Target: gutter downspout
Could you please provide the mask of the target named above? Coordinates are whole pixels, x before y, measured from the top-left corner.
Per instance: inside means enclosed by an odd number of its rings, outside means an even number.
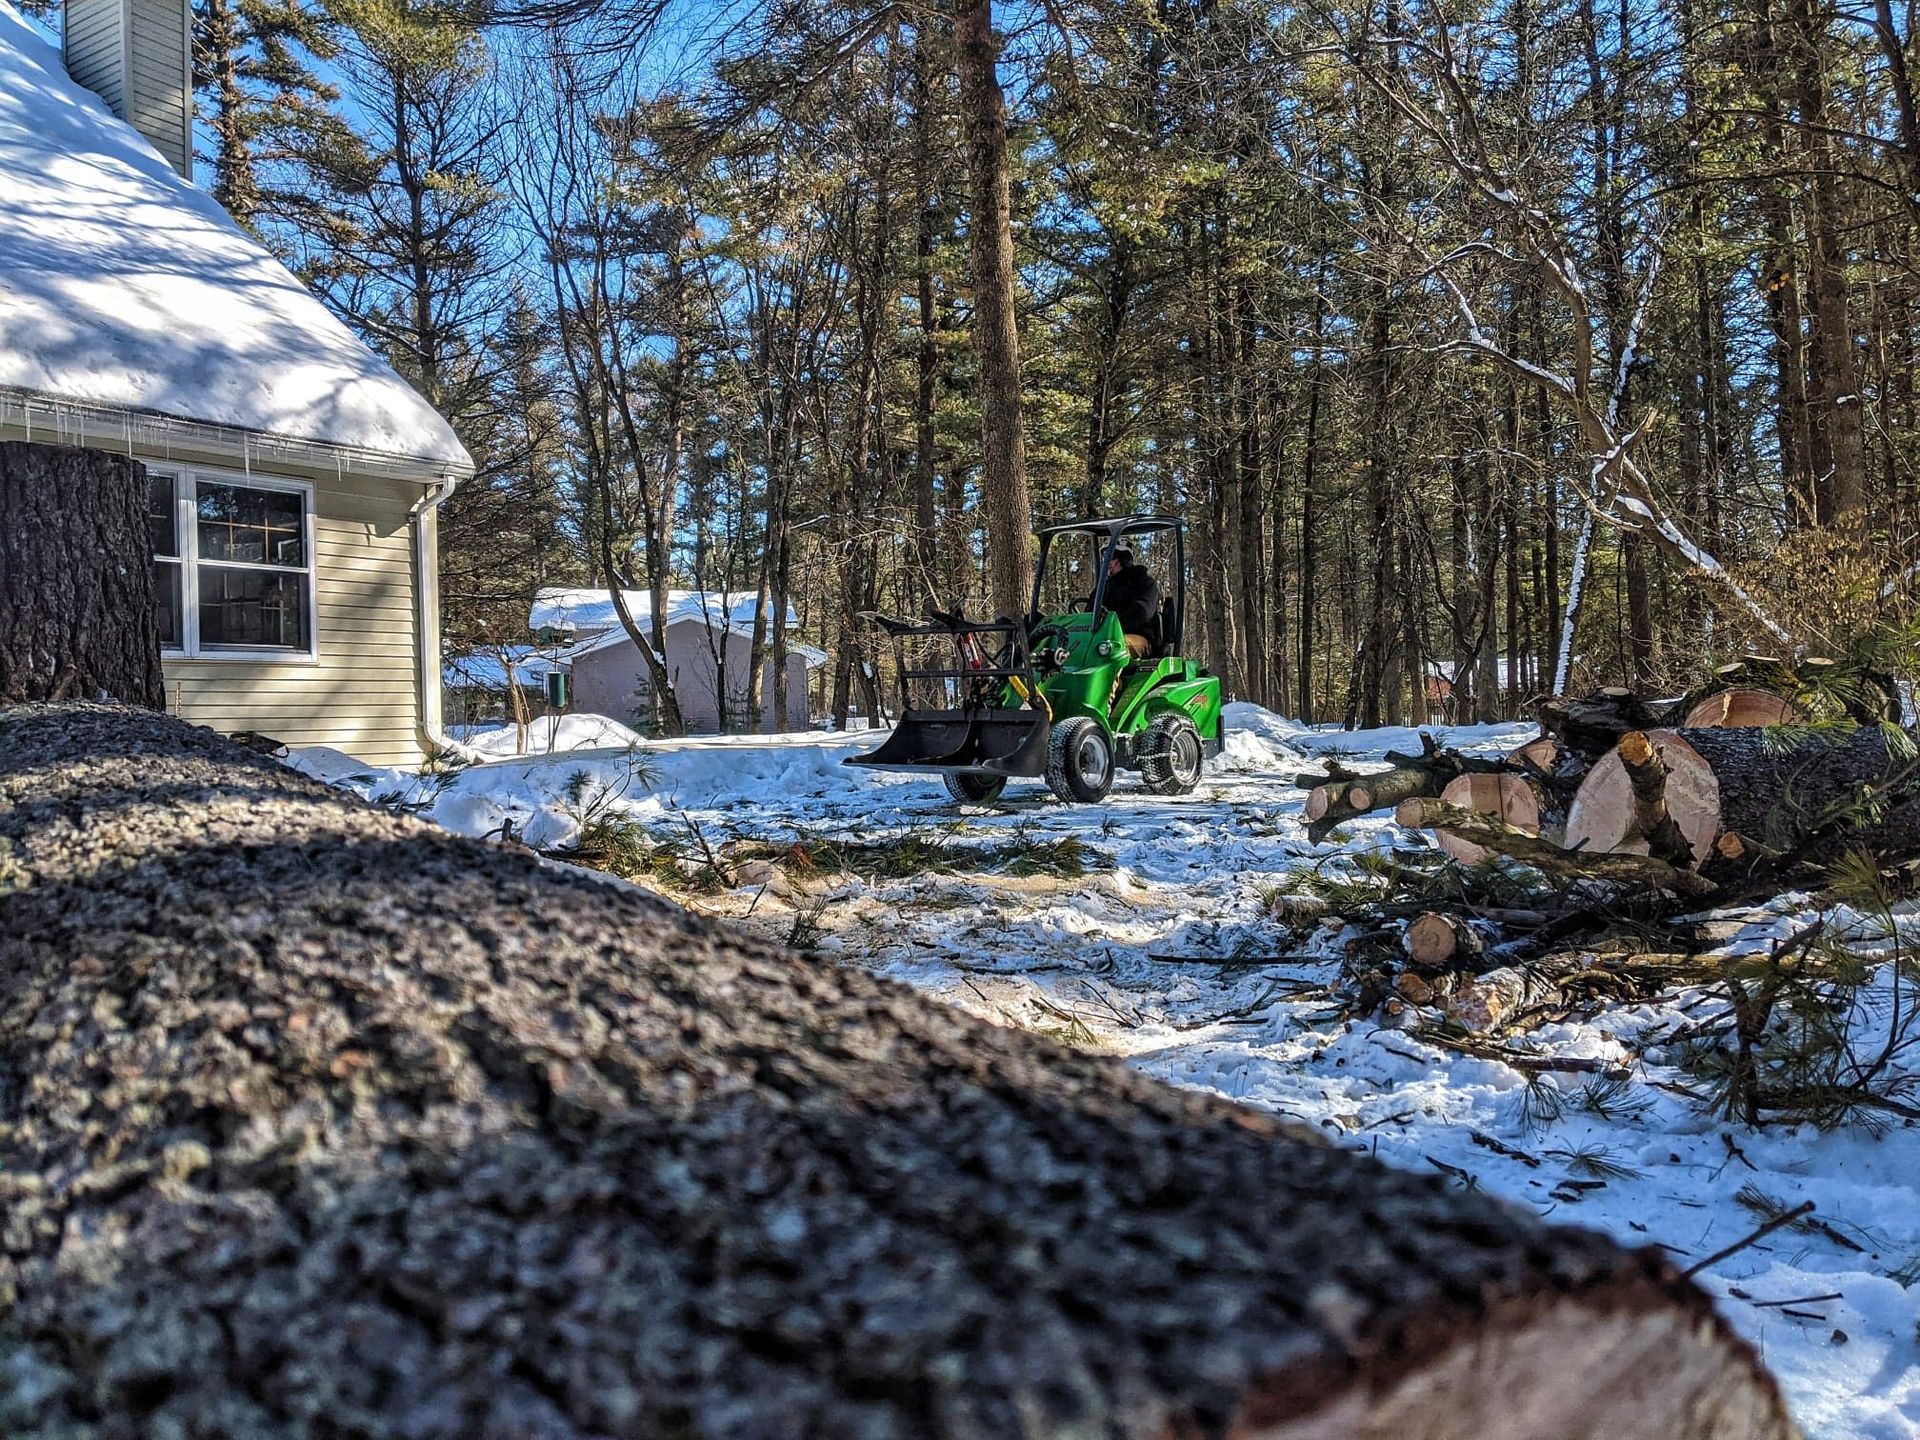
[[[437,576],[437,512],[459,484],[458,476],[444,475],[409,511],[413,540],[416,587],[416,647],[420,709],[419,727],[429,753],[446,753],[468,763],[480,763],[485,757],[446,734],[442,727],[442,678]]]

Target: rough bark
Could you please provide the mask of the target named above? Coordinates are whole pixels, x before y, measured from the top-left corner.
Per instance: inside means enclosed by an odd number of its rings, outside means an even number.
[[[1536,708],[1544,733],[1560,742],[1562,748],[1592,759],[1610,752],[1626,732],[1655,725],[1660,718],[1638,697],[1626,689],[1609,688],[1580,699],[1554,698],[1543,702]]]
[[[648,897],[358,804],[199,729],[118,709],[26,706],[0,716],[0,1428],[70,1436],[634,1437],[860,1435],[1505,1437],[1540,1436],[1786,1437],[1794,1430],[1758,1361],[1665,1260],[1332,1147],[1278,1121],[965,1016],[853,967],[821,966],[694,920]]]
[[[164,709],[165,698],[148,517],[148,477],[144,466],[128,457],[88,448],[0,441],[0,702],[115,699],[151,709]]]

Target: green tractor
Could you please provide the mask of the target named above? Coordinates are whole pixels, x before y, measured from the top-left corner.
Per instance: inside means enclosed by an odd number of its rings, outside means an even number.
[[[1119,767],[1138,771],[1151,794],[1180,795],[1197,787],[1205,757],[1217,754],[1224,734],[1220,680],[1181,652],[1186,600],[1184,525],[1178,518],[1137,515],[1072,522],[1041,528],[1032,602],[1025,620],[969,621],[960,614],[931,611],[925,623],[873,617],[895,642],[909,709],[879,749],[844,763],[882,770],[940,773],[955,800],[979,803],[997,799],[1009,778],[1043,778],[1061,800],[1094,803],[1106,798]],[[1117,551],[1145,548],[1166,585],[1158,613],[1136,627],[1132,649],[1119,615],[1105,603]],[[928,650],[950,643],[959,656],[957,668],[936,663]]]

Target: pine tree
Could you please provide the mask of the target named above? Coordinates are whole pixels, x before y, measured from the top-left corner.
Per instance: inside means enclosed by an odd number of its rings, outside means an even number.
[[[330,18],[298,0],[198,0],[193,13],[193,84],[212,149],[198,158],[211,169],[213,197],[243,226],[258,231],[276,219],[310,224],[315,220],[310,171],[317,160],[346,139],[345,125],[333,108],[339,93],[318,71],[337,56],[337,39]]]
[[[354,124],[325,154],[314,157],[314,172],[331,214],[319,229],[309,228],[303,267],[333,305],[460,429],[471,411],[485,403],[493,380],[483,334],[501,299],[496,287],[502,243],[500,112],[487,88],[492,58],[475,21],[450,9],[414,7],[403,0],[332,0],[327,13],[338,30],[343,109]]]

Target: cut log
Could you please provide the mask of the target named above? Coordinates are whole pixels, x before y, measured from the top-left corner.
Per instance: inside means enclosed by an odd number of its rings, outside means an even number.
[[[1412,964],[1430,970],[1470,967],[1486,952],[1486,939],[1478,928],[1462,917],[1442,911],[1426,911],[1410,920],[1402,936],[1402,949]]]
[[[1460,776],[1448,784],[1438,797],[1444,803],[1491,816],[1520,831],[1534,835],[1541,834],[1543,809],[1540,795],[1532,782],[1520,774],[1472,774]],[[1475,865],[1485,860],[1490,852],[1484,847],[1442,830],[1435,839],[1444,852],[1462,864]]]
[[[0,723],[0,1429],[94,1437],[352,1434],[365,1440],[735,1436],[1328,1437],[1508,1440],[1546,1435],[1773,1440],[1794,1430],[1758,1359],[1665,1259],[1323,1143],[1300,1128],[965,1015],[856,967],[814,963],[692,918],[646,896],[362,805],[200,729],[119,708],[26,707]]]
[[[1430,734],[1421,732],[1422,752],[1419,756],[1389,750],[1383,758],[1390,768],[1362,774],[1330,761],[1326,776],[1300,775],[1295,784],[1310,788],[1303,807],[1309,839],[1318,844],[1339,824],[1379,809],[1389,809],[1412,797],[1440,795],[1451,782],[1466,774],[1499,774],[1508,768],[1506,761],[1469,757],[1439,746]]]
[[[1900,688],[1894,676],[1855,661],[1817,655],[1804,657],[1791,664],[1771,656],[1752,656],[1717,669],[1716,678],[1728,685],[1742,685],[1784,696],[1825,696],[1840,703],[1848,717],[1859,724],[1902,723],[1903,709]],[[1688,727],[1697,724],[1690,716],[1684,722]]]
[[[1311,894],[1288,893],[1275,896],[1269,905],[1268,914],[1274,920],[1301,926],[1316,924],[1326,918],[1331,911],[1331,904],[1325,897]]]
[[[1618,748],[1597,761],[1580,787],[1569,812],[1566,839],[1567,847],[1592,854],[1651,854],[1651,846],[1643,830],[1641,802],[1626,758]],[[1633,731],[1649,754],[1658,754],[1662,768],[1661,803],[1667,821],[1683,836],[1688,851],[1679,860],[1697,870],[1719,834],[1719,787],[1712,770],[1675,730]],[[1761,735],[1762,731],[1725,733]]]
[[[1559,742],[1549,735],[1542,735],[1512,751],[1509,757],[1511,763],[1543,776],[1552,773],[1561,758],[1562,752]]]
[[[1681,728],[1727,728],[1767,726],[1801,722],[1806,716],[1789,701],[1769,691],[1748,687],[1733,687],[1703,699],[1689,709],[1681,722]]]
[[[1516,1021],[1528,1010],[1560,998],[1559,988],[1549,979],[1536,979],[1526,968],[1501,967],[1462,983],[1444,998],[1443,1007],[1448,1017],[1470,1032],[1482,1034],[1494,1033]]]
[[[0,702],[113,699],[153,709],[165,707],[153,559],[156,546],[149,527],[149,485],[145,467],[126,456],[69,446],[0,441]]]
[[[1553,955],[1529,964],[1503,966],[1460,978],[1451,990],[1438,998],[1446,1016],[1471,1033],[1490,1034],[1532,1028],[1566,1014],[1573,1007],[1592,1003],[1596,995],[1619,1000],[1657,991],[1662,981],[1684,983],[1678,966],[1646,963],[1638,956],[1616,963],[1602,962],[1590,954],[1572,952]],[[1656,972],[1649,989],[1647,970]]]
[[[1647,732],[1665,770],[1664,807],[1686,840],[1693,867],[1721,874],[1770,852],[1786,852],[1817,835],[1827,860],[1849,844],[1863,844],[1886,855],[1906,856],[1920,851],[1920,804],[1908,798],[1877,818],[1861,810],[1856,798],[1861,786],[1880,787],[1910,771],[1911,761],[1889,747],[1886,734],[1876,727],[1858,729],[1845,738],[1813,737],[1783,746],[1763,728],[1714,728]],[[1568,820],[1567,845],[1585,852],[1641,855],[1650,853],[1626,756],[1619,751],[1598,761],[1577,795]]]

